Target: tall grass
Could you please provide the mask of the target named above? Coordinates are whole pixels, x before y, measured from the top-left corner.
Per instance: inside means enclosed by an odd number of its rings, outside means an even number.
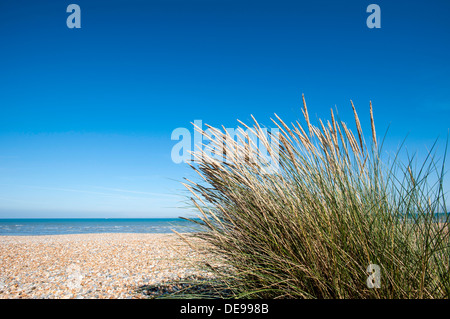
[[[192,193],[192,202],[201,214],[202,231],[196,234],[207,244],[208,251],[224,264],[229,271],[217,270],[217,276],[237,298],[448,298],[450,294],[450,246],[448,229],[449,221],[446,208],[443,189],[444,159],[438,165],[433,147],[423,165],[413,166],[414,158],[403,164],[396,156],[391,160],[382,160],[382,142],[377,138],[372,108],[370,104],[371,140],[366,144],[358,115],[353,105],[356,134],[331,111],[331,119],[325,123],[321,119],[316,127],[311,123],[306,104],[303,97],[304,126],[298,122],[287,125],[278,116],[273,122],[280,131],[278,148],[271,144],[256,119],[251,127],[241,122],[240,139],[232,139],[226,129],[211,129],[215,136],[201,131],[209,145],[193,153],[195,162],[190,165],[201,177],[199,181],[188,181],[184,184]],[[267,171],[267,159],[259,148],[252,144],[249,132],[255,135],[268,151],[270,159],[279,161],[279,170]],[[369,264],[380,266],[380,288],[368,288]],[[437,222],[437,216],[445,217]]]

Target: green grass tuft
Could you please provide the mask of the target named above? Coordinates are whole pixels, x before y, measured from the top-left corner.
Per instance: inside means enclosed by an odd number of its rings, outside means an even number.
[[[431,150],[424,164],[413,168],[412,161],[403,164],[396,158],[390,163],[382,160],[371,107],[370,114],[372,133],[370,144],[366,145],[357,113],[353,106],[357,130],[356,135],[331,112],[331,120],[324,124],[320,119],[318,127],[311,124],[305,102],[303,113],[306,121],[305,128],[298,123],[288,126],[277,116],[276,124],[280,132],[278,148],[271,144],[256,120],[252,127],[244,125],[240,140],[231,139],[227,131],[215,130],[214,138],[202,132],[213,152],[199,150],[194,153],[195,161],[191,166],[202,177],[200,182],[189,181],[184,185],[192,192],[192,201],[201,214],[202,231],[195,235],[207,244],[207,251],[232,271],[216,271],[217,275],[236,298],[449,298],[450,286],[448,215],[437,223],[438,214],[446,211],[443,186],[444,162],[438,164]],[[380,265],[381,271],[380,288],[367,288],[368,264]],[[266,147],[271,157],[267,159],[259,148],[253,147],[250,133],[255,135]],[[278,161],[278,171],[267,171],[268,160]]]

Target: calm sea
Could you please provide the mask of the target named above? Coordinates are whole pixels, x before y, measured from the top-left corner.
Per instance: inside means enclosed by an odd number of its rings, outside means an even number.
[[[17,236],[30,235],[46,235],[69,234],[104,233],[172,233],[172,229],[178,232],[190,232],[198,230],[192,222],[176,218],[160,219],[161,218],[145,219],[118,219],[113,218],[109,219],[0,219],[0,236],[9,235]]]

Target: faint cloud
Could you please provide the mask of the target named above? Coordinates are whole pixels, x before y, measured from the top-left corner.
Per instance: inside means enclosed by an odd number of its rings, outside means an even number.
[[[25,185],[21,185],[24,187],[36,189],[48,190],[61,191],[70,192],[83,193],[96,195],[113,196],[114,196],[114,194],[101,192],[96,192],[84,190],[74,189],[67,188],[51,187],[35,186]]]
[[[140,195],[147,195],[160,198],[162,197],[171,198],[180,198],[179,195],[165,193],[155,192],[150,192],[131,190],[124,189],[118,188],[112,188],[96,186],[90,186],[90,187],[101,190],[108,191],[108,192],[93,191],[89,190],[68,188],[54,187],[37,186],[27,185],[17,185],[17,186],[35,189],[58,191],[89,194],[105,196],[110,197],[118,197],[126,199],[137,199],[142,197],[136,197],[120,195],[120,193]]]
[[[157,196],[160,197],[160,196],[167,197],[178,198],[179,196],[177,195],[164,193],[154,192],[145,192],[141,191],[131,190],[116,188],[98,187],[96,187],[94,188],[101,189],[116,192],[123,193],[127,193],[145,195]]]
[[[119,179],[130,181],[137,181],[152,180],[154,179],[164,177],[160,175],[136,175],[134,176],[117,176],[118,180]]]

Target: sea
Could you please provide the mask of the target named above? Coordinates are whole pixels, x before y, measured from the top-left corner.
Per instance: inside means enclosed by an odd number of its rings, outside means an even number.
[[[158,218],[136,219],[102,218],[76,219],[70,218],[64,219],[0,219],[0,236],[27,236],[50,235],[77,234],[102,233],[173,233],[173,230],[182,233],[199,231],[198,226],[193,222],[178,218]]]

